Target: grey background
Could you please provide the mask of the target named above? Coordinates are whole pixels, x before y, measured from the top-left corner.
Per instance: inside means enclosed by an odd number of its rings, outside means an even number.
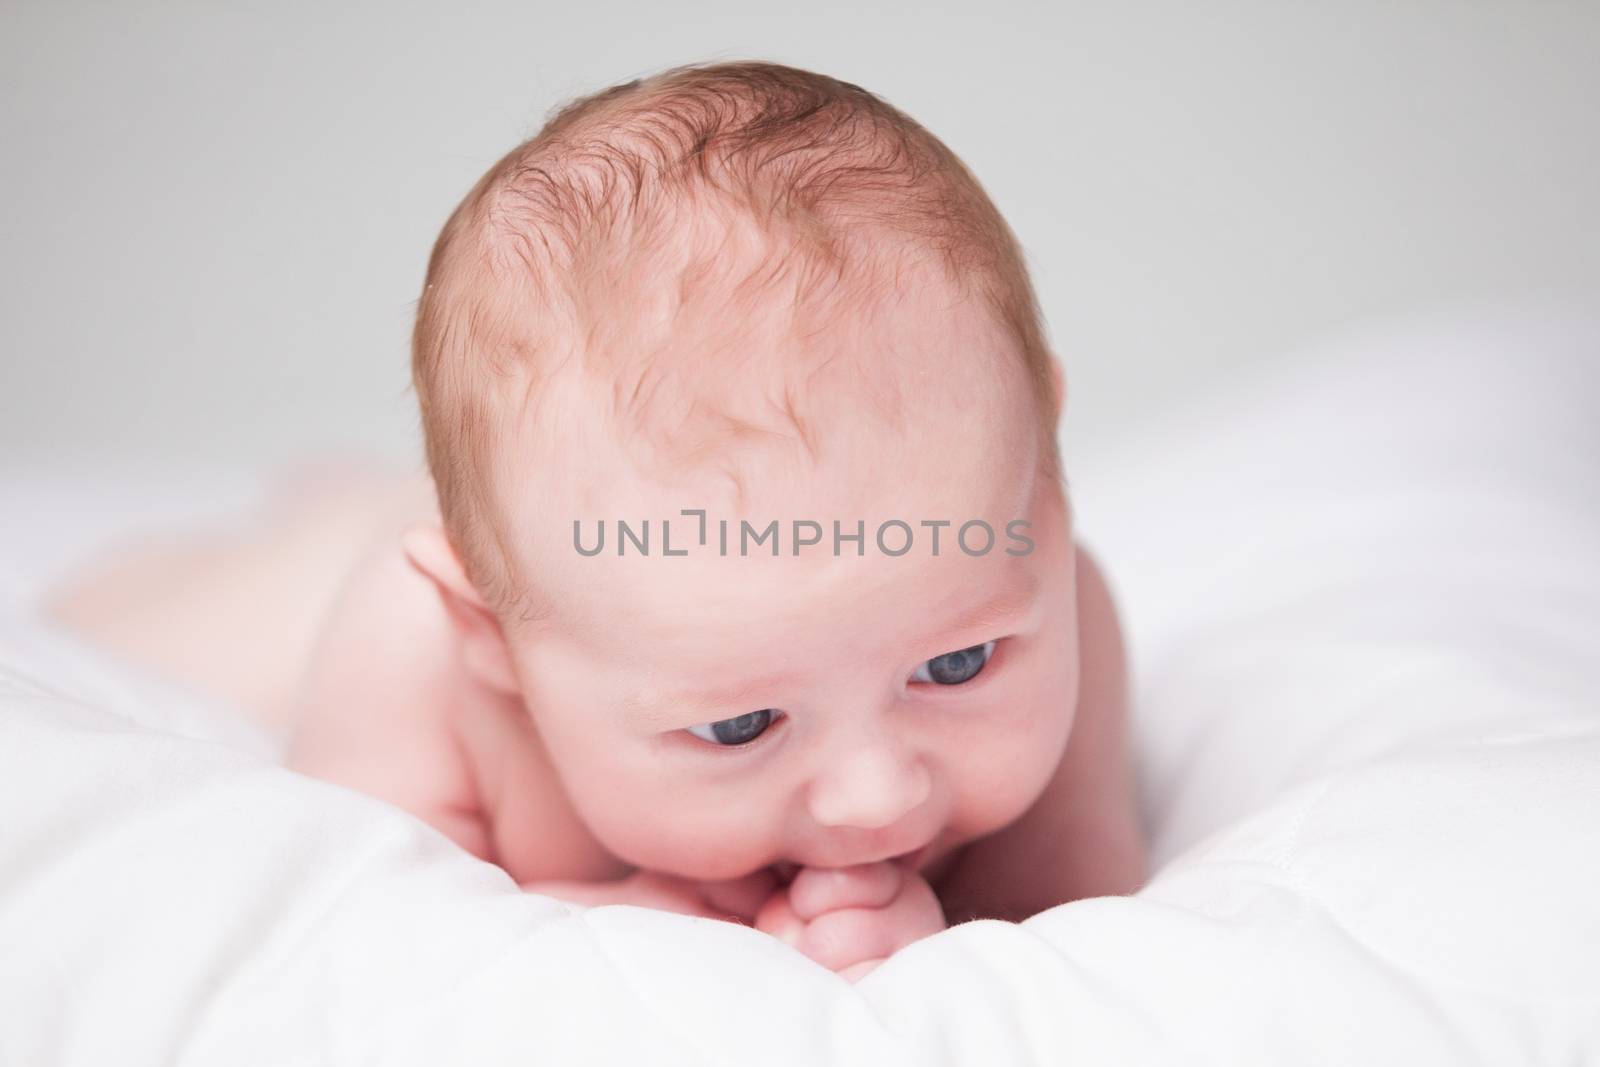
[[[414,461],[420,452],[407,374],[407,334],[429,247],[445,216],[478,175],[563,100],[678,63],[752,56],[818,69],[876,91],[927,125],[973,167],[1024,241],[1069,379],[1068,462],[1137,429],[1198,390],[1216,389],[1325,336],[1409,312],[1537,297],[1592,303],[1600,288],[1600,5],[1553,0],[1428,2],[805,4],[717,0],[680,3],[280,3],[5,4],[0,24],[0,462],[34,470],[67,460],[270,466],[336,448]]]

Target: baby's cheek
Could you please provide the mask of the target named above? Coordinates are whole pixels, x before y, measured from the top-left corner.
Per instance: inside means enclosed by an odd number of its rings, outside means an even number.
[[[969,747],[959,769],[961,805],[953,820],[953,830],[966,837],[990,833],[1018,820],[1038,799],[1059,769],[1073,723],[1072,713],[1058,711],[1048,714],[1039,714],[1013,723],[1010,728],[991,731],[982,747]]]
[[[640,789],[637,782],[630,786],[622,783],[592,806],[591,829],[606,849],[624,861],[645,869],[703,881],[738,877],[770,862],[772,845],[764,814],[750,805],[725,802],[709,805],[679,788]]]
[[[965,783],[968,800],[960,820],[964,825],[960,828],[967,834],[976,835],[990,833],[1014,822],[1030,807],[1042,789],[1038,776],[1032,768],[1018,766],[1010,773],[976,775]]]

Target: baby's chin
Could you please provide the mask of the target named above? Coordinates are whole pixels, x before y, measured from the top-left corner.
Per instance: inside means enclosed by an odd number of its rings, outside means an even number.
[[[764,870],[776,872],[777,865],[769,859],[761,861],[749,858],[727,857],[706,857],[688,858],[680,851],[670,856],[646,854],[613,848],[613,855],[636,868],[697,882],[712,882],[733,881],[758,874]]]

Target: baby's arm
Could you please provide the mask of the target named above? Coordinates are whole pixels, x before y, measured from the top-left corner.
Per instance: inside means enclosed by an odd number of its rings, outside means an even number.
[[[379,537],[351,570],[320,630],[299,689],[288,762],[293,769],[379,797],[419,816],[478,857],[494,861],[492,841],[471,770],[453,728],[464,701],[473,699],[476,683],[462,668],[456,644],[435,586],[409,564],[396,533]]]
[[[946,924],[937,894],[921,875],[886,860],[847,868],[801,868],[788,886],[781,886],[769,867],[745,877],[721,882],[700,882],[642,870],[615,881],[541,881],[524,884],[525,890],[588,906],[627,904],[752,925],[851,981],[858,980],[904,946],[945,929]]]
[[[588,906],[623,904],[669,911],[750,925],[779,886],[771,868],[764,868],[741,878],[718,881],[697,881],[663,873],[641,870],[611,881],[575,880],[543,880],[524,883],[523,890]]]
[[[1145,844],[1137,813],[1127,725],[1127,662],[1122,632],[1108,588],[1095,561],[1079,545],[1077,555],[1081,676],[1075,723],[1063,758],[1044,793],[1018,821],[967,846],[937,887],[951,923],[983,917],[1019,921],[1059,904],[1086,897],[1132,893],[1146,878]]]

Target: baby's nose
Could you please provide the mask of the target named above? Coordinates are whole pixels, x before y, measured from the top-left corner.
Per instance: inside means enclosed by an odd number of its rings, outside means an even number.
[[[821,825],[876,829],[891,825],[923,803],[931,792],[931,776],[924,762],[917,754],[883,743],[860,748],[835,763],[812,782],[807,798],[811,816]]]

